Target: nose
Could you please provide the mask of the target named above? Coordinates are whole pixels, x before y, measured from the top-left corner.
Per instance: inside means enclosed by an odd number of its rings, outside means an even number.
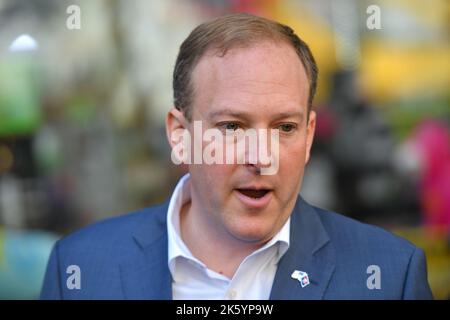
[[[269,130],[265,129],[259,129],[256,135],[246,134],[245,139],[245,143],[244,164],[246,168],[256,174],[261,174],[261,170],[265,168],[270,168],[272,164],[273,160],[274,150],[274,145],[279,142],[274,140],[270,134]]]

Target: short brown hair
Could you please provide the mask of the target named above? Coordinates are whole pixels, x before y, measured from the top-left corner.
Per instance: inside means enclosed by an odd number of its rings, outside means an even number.
[[[308,111],[311,110],[313,98],[315,94],[317,83],[318,69],[313,56],[307,44],[298,37],[290,27],[277,22],[253,15],[241,13],[224,16],[197,26],[184,41],[180,47],[173,74],[174,106],[183,113],[189,121],[191,118],[191,106],[193,98],[193,90],[191,80],[191,75],[193,70],[202,56],[209,50],[216,50],[218,55],[224,56],[229,49],[237,47],[247,47],[259,41],[266,40],[282,41],[289,44],[294,48],[304,67],[309,81]]]

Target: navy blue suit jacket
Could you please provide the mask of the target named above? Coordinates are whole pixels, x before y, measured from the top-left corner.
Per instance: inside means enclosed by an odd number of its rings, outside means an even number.
[[[363,224],[338,214],[311,206],[299,197],[291,217],[290,247],[279,262],[270,297],[272,299],[431,299],[432,295],[427,280],[426,260],[423,251],[405,240],[377,227]],[[172,299],[171,276],[168,266],[168,244],[166,218],[168,206],[167,202],[163,205],[144,209],[138,212],[106,220],[83,229],[57,242],[51,254],[41,294],[42,299]],[[310,284],[304,287],[290,276],[295,269],[308,273]],[[377,266],[378,287],[371,287],[373,272],[368,266]],[[74,274],[71,265],[79,266],[78,279],[79,288],[73,286]]]

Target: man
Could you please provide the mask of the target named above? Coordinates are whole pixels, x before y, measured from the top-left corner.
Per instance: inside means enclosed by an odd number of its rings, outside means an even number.
[[[174,70],[174,107],[168,114],[166,123],[169,142],[174,149],[179,147],[179,132],[189,133],[187,143],[181,144],[182,154],[195,153],[195,146],[206,146],[203,133],[209,131],[222,133],[225,139],[213,147],[215,156],[227,141],[234,147],[237,131],[264,130],[278,138],[272,141],[258,140],[258,149],[267,144],[278,146],[278,155],[271,155],[270,162],[277,162],[275,173],[264,175],[262,171],[273,164],[251,155],[248,147],[236,152],[233,163],[196,161],[190,165],[187,157],[180,156],[189,166],[189,174],[181,179],[168,202],[162,205],[98,223],[60,240],[55,246],[50,259],[42,293],[44,299],[425,299],[432,298],[427,281],[425,258],[422,250],[387,232],[311,206],[298,196],[305,166],[308,161],[314,133],[316,116],[311,107],[316,87],[317,67],[308,46],[288,27],[262,18],[244,14],[233,14],[198,26],[182,44]],[[198,123],[202,130],[199,138]]]

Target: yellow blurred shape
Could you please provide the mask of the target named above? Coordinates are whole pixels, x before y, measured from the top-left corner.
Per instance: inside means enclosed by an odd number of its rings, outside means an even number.
[[[14,160],[14,159],[13,155],[11,151],[8,147],[4,145],[0,145],[0,173],[4,173],[10,170],[13,164]]]
[[[364,45],[363,58],[361,62],[361,86],[367,96],[377,102],[384,102],[388,100],[414,96],[444,95],[448,90],[450,82],[450,47],[421,47],[417,46],[413,47],[400,47],[394,43],[378,43],[374,42]]]
[[[329,91],[329,76],[333,71],[337,69],[337,63],[335,53],[334,40],[334,36],[329,24],[320,17],[314,15],[302,7],[301,4],[294,2],[283,2],[283,5],[277,6],[273,18],[282,23],[289,25],[301,39],[307,43],[314,55],[316,62],[319,67],[318,89],[317,96],[318,100],[325,99]]]

